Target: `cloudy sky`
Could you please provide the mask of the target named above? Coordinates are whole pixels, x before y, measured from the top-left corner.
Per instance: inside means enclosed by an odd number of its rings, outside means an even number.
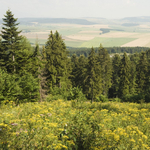
[[[118,18],[130,17],[141,16],[150,16],[150,0],[0,0],[0,18],[2,18],[7,10],[10,9],[15,15],[16,18],[33,17],[40,17],[61,18],[75,18],[90,17],[94,17],[113,18],[111,19]]]

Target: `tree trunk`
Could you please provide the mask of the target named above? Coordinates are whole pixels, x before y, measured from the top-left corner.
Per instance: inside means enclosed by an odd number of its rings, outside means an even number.
[[[12,60],[13,58],[13,63],[15,60],[14,54]],[[14,64],[14,72],[16,72],[16,69]]]

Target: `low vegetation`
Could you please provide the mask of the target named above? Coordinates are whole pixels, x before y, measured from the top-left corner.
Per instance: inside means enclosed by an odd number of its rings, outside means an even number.
[[[21,104],[16,107],[12,101],[11,102],[5,101],[0,110],[0,149],[6,149],[10,150],[15,149],[32,149],[71,150],[92,150],[119,149],[126,150],[124,149],[146,150],[150,149],[150,133],[150,105],[142,103],[141,104],[129,103],[107,102],[106,103],[96,102],[92,103],[88,102],[64,101],[60,99],[56,101],[36,103],[29,103]]]

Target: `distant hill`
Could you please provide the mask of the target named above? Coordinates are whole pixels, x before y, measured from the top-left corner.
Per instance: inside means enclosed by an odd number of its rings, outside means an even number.
[[[44,23],[61,24],[61,23],[68,24],[75,24],[86,25],[101,24],[118,23],[118,21],[124,26],[136,26],[138,24],[145,22],[150,22],[150,16],[143,16],[141,17],[128,17],[117,20],[115,19],[98,18],[90,17],[88,19],[88,17],[80,19],[76,19],[62,18],[19,18],[18,21],[19,22],[22,24],[31,25],[38,23],[40,24]],[[0,25],[3,22],[1,18],[0,19]]]
[[[45,23],[54,23],[58,24],[59,23],[74,24],[86,25],[90,25],[97,24],[97,23],[89,21],[85,19],[74,19],[60,18],[18,18],[18,22],[22,24],[26,24],[31,25],[34,23],[42,23],[40,24]],[[3,22],[1,18],[0,20],[0,24]]]
[[[55,24],[59,23],[74,24],[87,25],[91,25],[96,24],[96,23],[89,21],[88,21],[85,19],[74,19],[60,18],[19,18],[18,20],[21,24],[25,24],[40,23],[57,23]]]
[[[140,24],[135,23],[125,23],[121,25],[127,27],[137,26]]]
[[[123,21],[134,22],[134,23],[143,22],[150,22],[150,16],[144,16],[140,17],[127,17],[119,20]]]

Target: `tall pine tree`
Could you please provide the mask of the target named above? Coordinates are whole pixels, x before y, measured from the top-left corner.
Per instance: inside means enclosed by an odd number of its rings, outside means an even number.
[[[46,57],[46,67],[47,77],[48,85],[50,88],[50,90],[53,90],[54,87],[58,87],[61,88],[65,83],[66,85],[68,81],[66,80],[68,79],[67,74],[68,76],[67,71],[68,53],[64,42],[62,38],[57,31],[53,34],[51,30],[47,43],[46,41],[46,45],[45,47]]]
[[[119,91],[119,95],[120,97],[124,96],[128,94],[130,94],[129,88],[130,86],[130,75],[131,77],[130,70],[130,62],[129,58],[126,53],[124,53],[123,58],[121,60],[119,75],[120,76]]]
[[[145,93],[147,86],[146,87],[147,81],[147,77],[149,76],[148,73],[148,63],[147,59],[146,54],[145,52],[142,52],[140,58],[140,59],[138,63],[136,68],[137,74],[137,79],[138,91],[137,89],[138,93]]]
[[[75,87],[81,87],[83,89],[83,93],[85,89],[85,84],[84,80],[86,75],[87,69],[87,58],[84,57],[86,56],[81,55],[77,60],[77,62],[76,62],[72,71],[73,77],[74,77],[73,80],[74,78],[73,82],[75,85]]]
[[[16,64],[15,59],[17,52],[20,48],[20,44],[21,36],[19,35],[21,32],[22,31],[18,31],[18,27],[17,27],[19,23],[17,23],[17,18],[14,18],[14,16],[10,10],[9,10],[5,12],[7,13],[6,14],[5,16],[4,14],[5,18],[3,18],[3,22],[4,21],[1,33],[3,34],[1,34],[2,40],[2,47],[4,48],[5,54],[4,58],[2,59],[5,59],[5,67],[6,67],[8,72],[12,73],[16,71]]]
[[[111,88],[109,92],[110,92],[109,95],[111,97],[118,97],[119,93],[119,81],[120,83],[119,71],[120,67],[121,59],[119,54],[115,54],[113,58],[112,59],[112,65],[113,69],[112,78],[112,84]]]
[[[97,57],[96,57],[94,48],[92,46],[90,53],[88,57],[88,61],[87,70],[85,81],[86,83],[86,93],[89,99],[90,97],[91,101],[92,103],[94,99],[102,93],[101,80],[101,67],[98,62],[97,59]]]
[[[98,61],[101,66],[102,83],[103,93],[103,95],[107,96],[108,94],[109,89],[111,86],[111,82],[112,70],[112,66],[110,56],[105,48],[103,48],[103,47],[100,43],[100,46],[98,52]]]

